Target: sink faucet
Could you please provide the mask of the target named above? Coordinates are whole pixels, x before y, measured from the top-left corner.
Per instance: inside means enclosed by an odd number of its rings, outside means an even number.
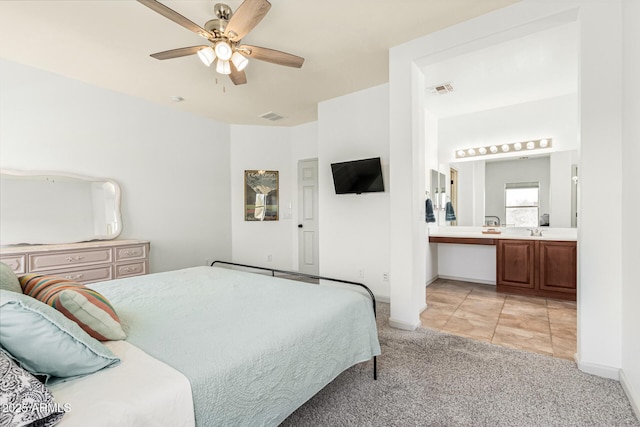
[[[535,228],[533,229],[529,229],[527,230],[531,232],[530,236],[542,237],[542,230],[538,229],[540,228]]]
[[[498,228],[501,224],[501,221],[499,217],[497,216],[485,216],[485,225],[490,226],[498,226]]]

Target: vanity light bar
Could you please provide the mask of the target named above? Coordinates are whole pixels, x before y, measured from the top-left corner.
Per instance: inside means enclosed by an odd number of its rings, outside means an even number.
[[[552,139],[546,138],[547,139],[532,140],[499,145],[494,145],[463,149],[456,150],[455,157],[459,159],[496,154],[502,154],[512,152],[528,151],[551,148],[552,146]]]

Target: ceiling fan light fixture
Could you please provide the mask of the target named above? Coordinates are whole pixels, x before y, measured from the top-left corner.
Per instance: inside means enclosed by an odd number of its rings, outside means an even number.
[[[248,64],[248,59],[238,52],[236,50],[231,57],[231,60],[235,66],[238,71],[241,71],[245,69]]]
[[[223,60],[219,58],[216,65],[216,70],[218,73],[227,75],[231,73],[231,71],[230,64],[228,60]]]
[[[214,50],[216,55],[220,60],[227,61],[231,58],[232,54],[232,50],[230,46],[227,42],[223,41],[216,43]]]
[[[213,63],[215,59],[215,55],[214,51],[211,47],[207,47],[198,51],[197,54],[200,59],[203,63],[205,65],[208,67]]]

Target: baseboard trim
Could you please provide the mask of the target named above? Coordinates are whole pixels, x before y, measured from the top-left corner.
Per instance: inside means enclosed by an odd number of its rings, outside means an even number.
[[[448,280],[463,281],[467,282],[483,284],[496,286],[496,281],[478,279],[461,277],[444,275],[438,275],[438,278],[446,279]]]
[[[376,301],[377,302],[386,303],[390,303],[390,297],[386,296],[375,295]]]
[[[619,381],[620,379],[620,369],[618,368],[596,364],[585,362],[580,361],[577,355],[574,355],[574,359],[579,369],[584,372],[590,374]]]
[[[640,396],[634,392],[636,391],[632,387],[625,374],[622,368],[619,373],[620,381],[622,387],[634,411],[637,418],[640,419]]]
[[[435,276],[426,282],[426,286],[428,286],[437,280],[438,280],[439,276],[437,275]]]
[[[421,308],[419,312],[420,314],[424,312],[428,307],[429,306],[425,303]]]
[[[389,325],[394,328],[404,330],[413,331],[418,328],[419,325],[420,327],[420,322],[415,323],[415,324],[389,318]]]

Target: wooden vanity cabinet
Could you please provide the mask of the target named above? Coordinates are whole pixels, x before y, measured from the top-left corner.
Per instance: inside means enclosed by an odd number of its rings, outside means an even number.
[[[534,290],[536,286],[536,279],[535,275],[536,271],[535,241],[523,240],[513,240],[499,239],[497,249],[497,273],[496,278],[498,286],[506,286],[526,290]]]
[[[497,291],[571,300],[576,301],[577,265],[576,241],[515,240],[501,239],[497,241]]]

